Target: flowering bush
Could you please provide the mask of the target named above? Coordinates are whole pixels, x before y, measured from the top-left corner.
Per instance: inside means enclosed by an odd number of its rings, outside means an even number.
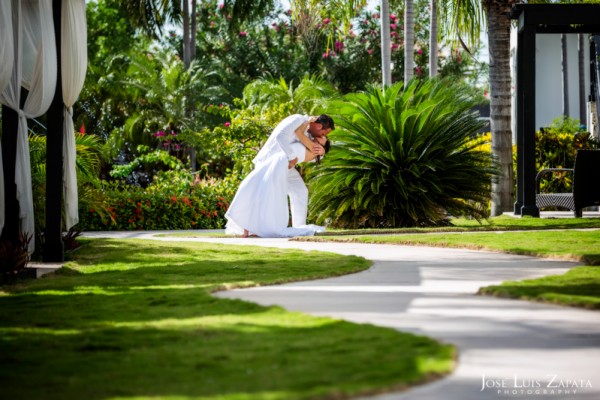
[[[570,117],[559,117],[554,120],[550,127],[544,129],[536,132],[536,165],[537,171],[547,168],[573,168],[575,161],[575,157],[578,149],[591,149],[598,148],[598,141],[593,138],[590,133],[585,131],[580,125],[579,120],[568,118]],[[541,192],[567,192],[572,190],[572,174],[568,173],[556,173],[549,174],[541,181],[540,188]]]
[[[559,117],[552,122],[551,126],[536,132],[535,147],[536,171],[548,168],[570,168],[574,167],[575,157],[578,149],[595,149],[600,147],[598,141],[580,127],[579,121],[566,117]],[[568,192],[572,190],[572,173],[555,173],[546,175],[541,181],[540,186],[541,192],[552,193]],[[491,153],[491,132],[471,138],[469,145],[476,145],[477,149]],[[513,145],[513,177],[517,178],[517,164],[516,160],[517,152],[516,145]]]
[[[224,227],[225,223],[224,215],[236,190],[239,181],[236,177],[222,180],[209,179],[211,180],[190,179],[190,182],[183,183],[181,179],[174,180],[172,185],[168,185],[165,176],[163,180],[157,179],[157,183],[145,189],[135,186],[111,183],[104,183],[104,192],[110,215],[108,219],[94,209],[80,209],[80,220],[77,228],[83,231],[126,230],[218,229]],[[173,178],[173,173],[167,175]]]

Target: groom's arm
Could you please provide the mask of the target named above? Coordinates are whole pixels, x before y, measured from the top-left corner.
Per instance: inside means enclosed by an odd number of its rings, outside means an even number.
[[[296,129],[300,126],[307,122],[305,117],[301,115],[296,115],[286,119],[284,122],[283,122],[278,125],[275,132],[275,138],[283,151],[285,152],[288,158],[288,161],[291,161],[296,158],[292,149],[291,145],[292,139]]]
[[[306,147],[309,152],[313,153],[313,156],[320,155],[324,154],[324,148],[320,144],[315,142],[308,137],[305,133],[309,123],[308,120],[295,130],[295,134],[301,143]]]

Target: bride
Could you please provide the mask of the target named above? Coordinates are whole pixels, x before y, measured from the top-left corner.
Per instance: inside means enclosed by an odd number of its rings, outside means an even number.
[[[310,236],[318,232],[324,231],[324,227],[313,225],[305,225],[297,227],[288,227],[289,213],[287,193],[289,166],[288,155],[283,152],[279,152],[255,165],[255,168],[242,182],[225,216],[227,218],[226,233],[244,236],[255,235],[259,237],[281,237]],[[302,142],[291,143],[294,154],[298,159],[297,163],[319,160],[318,156],[308,149],[313,143],[319,143],[328,151],[329,143],[326,137],[315,138],[314,142],[301,132],[298,137]]]

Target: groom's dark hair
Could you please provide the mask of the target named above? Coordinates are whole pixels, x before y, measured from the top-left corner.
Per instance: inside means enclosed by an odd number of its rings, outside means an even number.
[[[315,121],[315,123],[317,123],[321,124],[323,129],[329,129],[334,130],[335,128],[333,119],[329,116],[325,114],[320,114]]]

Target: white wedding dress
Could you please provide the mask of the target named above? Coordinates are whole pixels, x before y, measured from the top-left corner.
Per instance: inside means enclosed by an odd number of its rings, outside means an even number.
[[[288,189],[288,176],[289,172],[287,155],[283,152],[279,152],[255,165],[254,170],[242,181],[228,210],[225,215],[227,219],[226,234],[242,235],[245,228],[251,234],[261,237],[280,237],[311,236],[318,232],[322,232],[326,228],[315,225],[305,225],[298,227],[288,227],[290,217],[289,213],[287,193]],[[291,145],[299,163],[304,161],[306,148],[302,143],[296,142]]]

